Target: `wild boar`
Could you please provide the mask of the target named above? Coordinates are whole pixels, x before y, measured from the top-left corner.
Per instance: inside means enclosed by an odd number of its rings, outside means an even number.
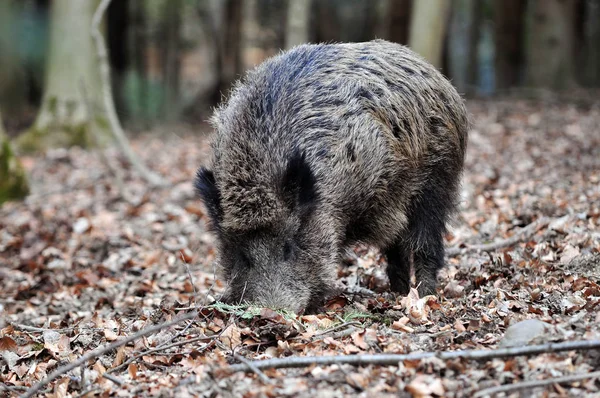
[[[467,141],[468,119],[463,99],[442,74],[410,49],[398,44],[378,40],[362,43],[301,45],[268,60],[249,72],[233,89],[229,99],[215,111],[212,122],[216,132],[212,146],[214,154],[210,168],[200,168],[195,179],[196,190],[206,206],[218,243],[218,258],[227,287],[223,299],[232,302],[244,301],[296,311],[315,310],[332,290],[343,251],[355,242],[362,242],[379,247],[388,259],[387,268],[391,289],[402,294],[408,294],[412,263],[420,295],[435,293],[437,272],[444,264],[443,237],[448,219],[456,207]]]

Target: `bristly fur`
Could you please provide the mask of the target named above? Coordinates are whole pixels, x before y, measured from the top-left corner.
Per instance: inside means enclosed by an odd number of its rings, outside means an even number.
[[[366,43],[302,45],[268,60],[253,70],[236,86],[227,102],[217,109],[212,120],[215,129],[213,173],[200,170],[196,185],[214,223],[219,225],[218,236],[221,263],[230,287],[226,295],[231,300],[243,299],[295,310],[318,304],[333,284],[341,252],[353,242],[361,241],[381,247],[388,257],[391,289],[407,294],[411,256],[422,295],[435,290],[437,272],[443,265],[443,235],[448,217],[455,208],[467,141],[468,120],[463,100],[442,74],[409,49],[397,44],[378,40]]]
[[[220,194],[218,189],[216,186],[213,172],[203,167],[197,171],[194,183],[194,187],[197,193],[203,201],[208,211],[212,229],[218,230],[219,228],[222,217],[222,211],[220,203]]]

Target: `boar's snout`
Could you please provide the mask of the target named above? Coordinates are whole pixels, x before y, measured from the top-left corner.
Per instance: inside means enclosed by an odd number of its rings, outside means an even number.
[[[301,313],[307,309],[311,300],[310,290],[300,284],[294,284],[285,279],[282,281],[278,279],[277,275],[264,275],[259,278],[251,280],[239,278],[234,278],[221,298],[221,301],[231,304],[249,303],[263,307],[275,309],[283,309],[290,310],[296,313]]]

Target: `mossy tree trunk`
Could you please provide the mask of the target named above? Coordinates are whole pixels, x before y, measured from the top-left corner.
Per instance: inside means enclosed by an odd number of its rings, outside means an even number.
[[[31,129],[19,137],[17,141],[19,148],[26,151],[39,150],[47,147],[80,145],[85,147],[105,140],[108,132],[107,125],[99,111],[102,108],[100,78],[97,56],[90,31],[94,12],[99,4],[99,0],[54,0],[51,6],[49,54],[46,69],[45,89],[42,105],[35,122]]]
[[[29,191],[25,172],[18,160],[15,156],[11,148],[9,140],[4,131],[1,113],[0,116],[0,204],[6,201],[21,199],[26,196]]]

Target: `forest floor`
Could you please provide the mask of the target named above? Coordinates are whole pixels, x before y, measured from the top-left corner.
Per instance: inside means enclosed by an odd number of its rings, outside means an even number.
[[[22,203],[6,203],[0,210],[0,395],[16,396],[66,364],[88,355],[80,366],[39,387],[46,397],[109,396],[320,396],[489,396],[495,386],[508,385],[507,396],[600,396],[600,377],[586,374],[600,369],[600,349],[553,352],[551,343],[600,339],[600,104],[499,100],[470,102],[472,122],[460,213],[448,236],[447,266],[440,275],[438,295],[419,298],[414,292],[405,298],[388,293],[382,255],[369,247],[358,246],[338,272],[344,293],[328,301],[326,313],[299,316],[259,308],[213,303],[225,286],[215,278],[213,237],[205,228],[206,215],[191,186],[192,175],[209,157],[207,137],[138,138],[133,145],[150,167],[170,180],[170,188],[150,188],[128,168],[116,151],[50,150],[43,156],[22,159],[31,176],[33,194]],[[338,358],[338,363],[231,372],[229,366],[250,360],[380,353],[417,355],[391,363],[353,366]],[[541,354],[477,359],[422,355],[417,353],[520,347],[547,343]],[[183,320],[112,350],[97,349],[143,330],[174,319],[198,307],[198,317]],[[524,381],[540,381],[532,390]],[[572,375],[580,380],[564,382],[563,377]]]

